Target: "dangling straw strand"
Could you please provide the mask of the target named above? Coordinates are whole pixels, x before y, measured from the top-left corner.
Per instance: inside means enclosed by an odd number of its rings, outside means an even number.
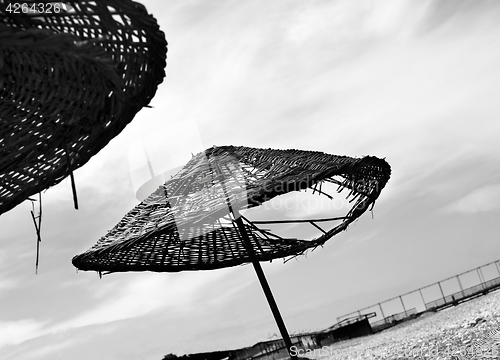
[[[42,210],[42,206],[41,193],[39,193],[39,215],[35,218],[34,211],[34,201],[36,200],[32,200],[32,207],[31,214],[34,224],[37,236],[37,241],[36,260],[36,275],[38,271],[39,259],[39,254],[41,238],[41,228]],[[37,222],[37,218],[38,220],[38,225]]]
[[[78,210],[78,201],[76,187],[75,181],[71,164],[71,160],[69,154],[69,152],[67,147],[66,145],[65,150],[67,160],[68,168],[70,172],[70,177],[71,181],[72,191],[74,203],[74,207]]]

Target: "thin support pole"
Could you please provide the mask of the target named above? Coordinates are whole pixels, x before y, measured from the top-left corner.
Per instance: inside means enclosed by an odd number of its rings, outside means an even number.
[[[315,227],[321,231],[322,233],[326,234],[327,232],[325,231],[319,226],[312,221],[310,223]]]
[[[271,224],[290,223],[301,223],[314,221],[315,222],[322,222],[338,220],[342,220],[347,218],[349,217],[332,217],[332,218],[310,219],[301,219],[279,220],[252,220],[253,225],[254,224]]]
[[[386,323],[386,320],[385,315],[382,308],[381,303],[378,303],[381,313],[385,323]]]
[[[241,234],[244,244],[245,244],[254,268],[260,283],[270,307],[278,327],[289,353],[291,359],[297,359],[297,357],[292,354],[292,343],[282,317],[280,313],[276,302],[270,288],[262,268],[256,256],[242,220],[237,209],[233,209],[229,208],[235,218],[234,220]]]
[[[466,296],[465,295],[464,293],[462,284],[460,280],[460,275],[457,275],[456,277],[462,294],[462,297]]]
[[[443,290],[442,289],[441,284],[442,283],[438,282],[437,283],[440,289],[442,297],[444,301],[445,304],[446,302],[446,301]]]
[[[253,248],[241,216],[237,208],[233,207],[230,201],[230,198],[224,183],[225,177],[219,165],[215,162],[215,169],[219,176],[224,194],[226,198],[226,202],[232,219],[236,224],[253,266],[270,307],[288,352],[292,360],[297,360],[297,356],[293,354],[292,347],[292,343],[284,322],[262,268],[258,260]]]
[[[478,267],[477,270],[479,275],[483,290],[484,290],[486,286],[485,282],[486,283],[485,279],[480,267]]]
[[[423,295],[421,289],[419,289],[419,292],[421,296],[424,306],[424,308],[426,303]]]
[[[399,296],[403,309],[403,310],[405,314],[405,318],[407,315],[407,311],[404,304],[402,297],[403,296]]]

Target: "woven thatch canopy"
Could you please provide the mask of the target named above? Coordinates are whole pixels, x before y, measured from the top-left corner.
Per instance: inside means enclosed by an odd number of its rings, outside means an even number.
[[[228,206],[240,210],[256,207],[279,195],[309,188],[328,197],[321,189],[321,183],[335,183],[339,190],[348,189],[351,207],[345,216],[337,218],[338,224],[311,241],[281,237],[258,226],[266,222],[252,221],[242,216],[245,226],[258,260],[262,261],[302,254],[308,249],[321,245],[336,234],[346,229],[348,225],[372,206],[389,179],[391,170],[385,160],[367,156],[359,159],[310,151],[261,149],[225,146],[211,148],[195,156],[174,176],[126,215],[123,219],[88,251],[73,258],[73,263],[78,269],[113,272],[142,271],[172,272],[186,270],[200,270],[222,268],[250,262],[249,256],[241,239],[240,233],[229,213]],[[302,220],[296,222],[306,221],[316,226],[321,220]]]
[[[19,9],[13,1],[8,9],[4,3],[0,12],[0,214],[12,208],[34,194],[56,184],[86,162],[100,150],[130,122],[138,111],[150,102],[165,75],[167,43],[154,18],[148,14],[144,6],[129,0],[65,1],[68,12],[58,5],[48,6],[47,1],[28,1]]]

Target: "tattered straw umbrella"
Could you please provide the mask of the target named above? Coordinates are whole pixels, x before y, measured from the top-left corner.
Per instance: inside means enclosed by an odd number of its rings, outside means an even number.
[[[21,3],[5,2],[0,10],[0,214],[6,212],[31,196],[56,184],[69,175],[71,176],[75,207],[78,208],[73,171],[84,164],[129,124],[138,111],[149,104],[165,75],[167,43],[155,20],[142,5],[130,0],[81,0],[56,3],[44,0],[26,1]]]
[[[92,270],[105,273],[135,271],[175,272],[187,270],[205,270],[223,268],[252,262],[269,303],[289,352],[292,345],[287,331],[259,262],[280,258],[290,258],[322,245],[336,234],[344,230],[374,204],[390,177],[391,169],[385,160],[374,157],[353,158],[310,151],[262,149],[243,147],[224,146],[211,148],[194,156],[179,172],[133,209],[111,230],[86,252],[73,258],[72,262],[79,270]],[[339,193],[348,189],[349,208],[344,216],[327,218],[260,221],[248,219],[241,211],[256,207],[278,196],[295,191],[310,189],[314,193],[331,198],[321,187],[326,183],[335,184]],[[321,235],[311,240],[283,237],[261,226],[266,224],[299,223],[309,223],[321,231]],[[337,224],[328,230],[322,229],[321,222],[333,222]]]

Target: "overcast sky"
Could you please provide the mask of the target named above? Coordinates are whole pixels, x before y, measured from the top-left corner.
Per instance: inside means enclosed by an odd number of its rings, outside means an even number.
[[[166,77],[151,104],[154,108],[142,110],[128,127],[85,166],[75,172],[80,208],[74,211],[69,179],[43,193],[43,215],[40,269],[35,276],[36,238],[30,215],[31,204],[25,203],[0,216],[0,358],[7,360],[43,359],[99,360],[160,360],[167,352],[179,354],[249,346],[278,332],[251,265],[207,272],[110,274],[100,279],[95,272],[76,272],[70,258],[88,249],[138,203],[136,191],[149,179],[143,156],[147,151],[157,174],[184,164],[193,154],[214,145],[238,145],[269,148],[315,150],[340,155],[385,157],[392,167],[392,177],[371,214],[367,214],[320,249],[291,262],[263,263],[264,269],[290,332],[324,328],[336,323],[336,317],[500,258],[500,147],[498,139],[500,134],[500,2],[493,0],[377,0],[297,1],[149,0],[143,2],[160,23],[169,43]]]

